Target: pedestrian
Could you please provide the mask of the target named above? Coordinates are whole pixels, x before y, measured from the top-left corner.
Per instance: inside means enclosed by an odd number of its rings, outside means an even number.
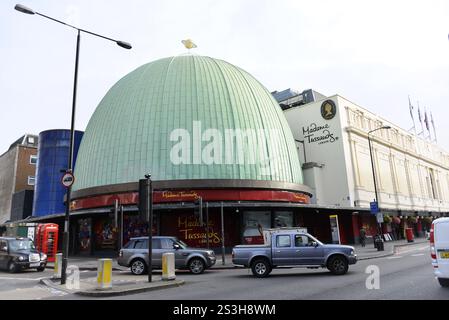
[[[360,242],[363,248],[364,246],[365,248],[366,238],[366,231],[364,227],[361,228],[359,233],[360,233]]]

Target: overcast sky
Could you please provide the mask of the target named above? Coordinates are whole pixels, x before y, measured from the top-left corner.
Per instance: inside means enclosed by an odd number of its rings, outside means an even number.
[[[71,0],[0,0],[0,154],[4,152],[13,141],[25,133],[38,133],[46,129],[69,128],[73,85],[76,31],[37,16],[26,15],[13,9],[17,1],[39,12],[104,35],[130,42],[133,46],[133,50],[126,50],[109,41],[82,34],[76,121],[76,129],[84,130],[92,113],[109,88],[122,77],[142,64],[161,58],[186,53],[180,41],[190,37],[198,46],[194,53],[223,59],[248,71],[271,91],[292,88],[302,90],[311,88],[326,95],[339,94],[406,129],[412,126],[408,108],[408,94],[414,104],[432,111],[437,129],[438,143],[449,151],[449,0],[410,1],[310,0],[223,0],[219,1],[199,0],[180,1],[168,0]]]

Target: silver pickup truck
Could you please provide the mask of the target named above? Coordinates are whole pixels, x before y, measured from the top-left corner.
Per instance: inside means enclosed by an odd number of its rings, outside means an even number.
[[[333,274],[340,275],[347,273],[349,265],[355,264],[357,260],[357,256],[353,247],[344,245],[324,244],[309,234],[296,229],[286,230],[273,230],[264,234],[265,241],[265,245],[239,245],[234,247],[232,253],[233,264],[251,268],[253,275],[260,278],[268,276],[273,268],[284,266],[307,267],[315,268],[319,267],[328,268]]]

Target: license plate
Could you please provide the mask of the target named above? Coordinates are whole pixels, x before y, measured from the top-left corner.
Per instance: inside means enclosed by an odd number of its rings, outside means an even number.
[[[30,263],[30,267],[39,267],[40,265],[40,263]]]
[[[440,257],[443,259],[449,259],[449,251],[444,251],[446,252],[440,252]]]

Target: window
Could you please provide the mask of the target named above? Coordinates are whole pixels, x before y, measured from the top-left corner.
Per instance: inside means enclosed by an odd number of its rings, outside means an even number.
[[[35,185],[35,176],[28,176],[28,185],[33,186]]]
[[[135,243],[134,249],[148,249],[148,240],[136,240]],[[152,242],[152,249],[161,249],[161,241],[158,239],[153,239]]]
[[[4,249],[5,247],[7,252],[7,242],[3,240],[1,241],[0,242],[0,251],[5,251]]]
[[[430,185],[431,195],[430,193],[431,198],[436,199],[438,199],[436,190],[435,185],[435,181],[433,169],[429,169],[429,177]]]
[[[305,235],[295,235],[295,247],[307,247],[312,246],[313,240],[307,236]]]
[[[37,162],[37,156],[35,155],[30,155],[30,164],[36,164]]]
[[[277,246],[278,247],[289,247],[291,246],[291,242],[290,237],[289,235],[279,235],[276,240]]]
[[[125,249],[134,248],[135,241],[130,241],[126,243],[123,247]]]
[[[34,137],[29,137],[27,138],[28,142],[28,143],[33,144],[35,143],[35,141]]]
[[[148,247],[147,245],[148,241],[140,240],[136,240],[138,241],[135,241],[134,249],[147,249]]]
[[[173,247],[174,243],[172,239],[164,239],[164,238],[160,240],[161,244],[161,248],[164,249],[173,249]]]

